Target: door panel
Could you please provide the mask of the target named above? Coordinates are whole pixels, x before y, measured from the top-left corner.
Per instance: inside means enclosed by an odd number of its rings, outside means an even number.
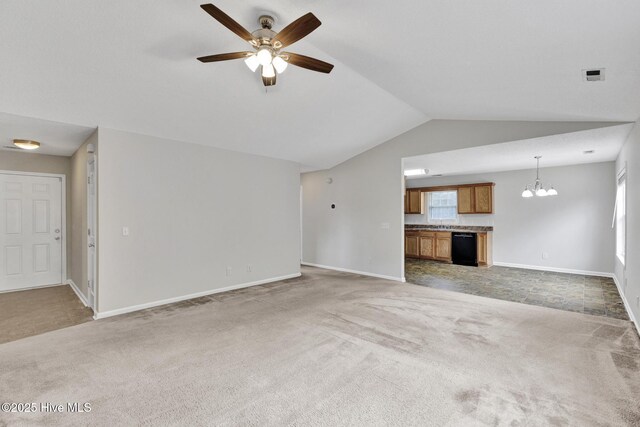
[[[474,186],[475,208],[475,213],[492,213],[493,209],[492,196],[492,186]]]
[[[0,249],[4,255],[0,259],[0,291],[11,290],[62,283],[62,252],[64,235],[62,224],[62,187],[60,178],[7,174],[0,174]]]
[[[420,249],[420,258],[429,259],[435,259],[435,233],[431,235],[425,235],[420,237],[419,245]]]
[[[473,192],[472,194],[473,187],[461,187],[457,189],[458,214],[474,213],[473,198]]]
[[[418,237],[414,235],[412,236],[405,236],[405,256],[408,257],[418,257],[419,255],[419,246]]]

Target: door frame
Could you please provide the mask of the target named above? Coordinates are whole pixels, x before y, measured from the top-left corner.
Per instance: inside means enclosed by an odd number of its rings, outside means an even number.
[[[0,170],[0,174],[5,175],[11,175],[30,176],[52,178],[59,178],[61,181],[61,232],[62,243],[61,254],[61,283],[57,285],[45,285],[6,291],[10,292],[41,288],[68,284],[67,269],[67,232],[66,209],[67,200],[66,191],[66,174],[60,174],[18,171],[4,170]]]
[[[88,297],[89,307],[97,314],[98,289],[97,280],[97,253],[98,249],[97,222],[97,203],[98,199],[97,176],[97,157],[95,152],[87,152],[87,159],[86,175],[87,183],[86,204],[87,220],[87,245],[83,250],[87,250],[87,280],[91,282],[91,290],[87,290],[92,293]],[[95,246],[92,252],[89,247],[90,237],[88,232],[91,227]],[[90,175],[90,165],[93,164],[93,181],[91,184],[88,180]],[[91,186],[93,186],[94,194],[91,196]]]

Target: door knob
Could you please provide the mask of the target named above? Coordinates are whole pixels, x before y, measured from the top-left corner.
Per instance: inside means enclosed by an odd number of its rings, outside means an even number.
[[[60,236],[56,236],[55,239],[57,241],[59,241],[61,239]]]
[[[95,243],[89,243],[88,246],[89,248],[93,248],[95,247]]]
[[[55,233],[60,233],[61,230],[59,229],[55,229]]]

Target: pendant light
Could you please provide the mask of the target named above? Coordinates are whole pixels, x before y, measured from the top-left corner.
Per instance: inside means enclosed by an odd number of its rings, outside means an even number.
[[[541,181],[539,177],[539,164],[541,156],[534,156],[537,162],[536,171],[536,179],[532,189],[528,188],[531,186],[527,185],[521,195],[524,198],[530,198],[534,196],[541,197],[551,196],[555,196],[559,193],[552,187],[546,189],[542,186]]]

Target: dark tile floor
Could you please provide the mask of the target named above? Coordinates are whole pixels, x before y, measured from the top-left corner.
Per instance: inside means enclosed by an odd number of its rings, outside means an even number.
[[[426,260],[407,259],[405,265],[405,276],[408,283],[516,302],[620,319],[629,320],[623,303],[613,280],[609,278],[511,268],[494,266],[490,268],[469,267]]]

